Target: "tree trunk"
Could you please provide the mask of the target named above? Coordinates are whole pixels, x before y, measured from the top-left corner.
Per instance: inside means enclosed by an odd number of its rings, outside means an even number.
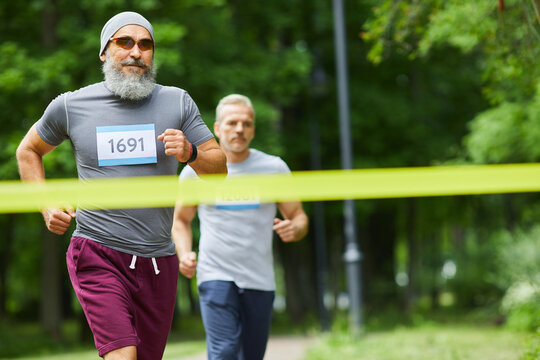
[[[394,278],[394,259],[396,238],[395,227],[395,210],[392,208],[377,206],[377,209],[369,217],[367,227],[367,240],[363,244],[364,257],[365,281],[364,279],[366,299],[372,306],[376,307],[391,305],[396,300],[396,288]],[[386,204],[379,203],[377,204],[384,206]]]
[[[416,199],[412,198],[407,200],[407,219],[406,223],[407,245],[408,260],[407,265],[408,284],[407,285],[405,295],[405,311],[410,314],[413,309],[416,296],[416,291],[415,284],[418,262],[418,242],[416,228],[416,207],[417,209]]]
[[[42,43],[45,47],[50,48],[54,47],[57,43],[56,31],[58,18],[57,17],[57,7],[56,0],[46,0],[43,5],[42,18],[42,29],[41,33],[42,37]]]
[[[62,238],[52,233],[44,226],[42,232],[41,294],[41,305],[40,314],[42,327],[55,339],[59,339],[61,335],[60,327],[62,310],[61,307],[61,278],[59,262],[59,251]],[[51,48],[55,46],[57,42],[56,30],[57,26],[57,7],[56,0],[44,0],[41,16],[41,41],[43,46],[47,48]]]
[[[7,311],[6,307],[7,301],[7,272],[9,268],[10,261],[11,255],[11,248],[13,241],[15,221],[15,214],[7,214],[6,217],[6,223],[4,235],[4,240],[3,245],[0,249],[0,319],[4,318]]]
[[[50,232],[43,225],[42,240],[42,247],[41,284],[42,288],[41,305],[41,323],[44,329],[55,339],[59,339],[61,334],[60,330],[61,318],[61,276],[59,263],[60,263],[59,255],[60,249],[60,237]]]
[[[505,220],[507,229],[511,232],[515,231],[518,216],[516,213],[512,196],[509,194],[502,194],[503,199],[504,213]]]
[[[286,296],[285,296],[287,312],[294,324],[300,324],[308,313],[316,311],[317,307],[316,300],[315,272],[313,262],[312,242],[307,239],[303,239],[300,243],[284,243],[278,237],[275,241],[278,255],[283,268],[285,285]]]
[[[277,256],[277,261],[281,260],[281,264],[283,268],[286,294],[285,295],[286,306],[287,312],[294,323],[300,324],[308,313],[316,313],[317,309],[317,284],[316,280],[317,272],[315,264],[315,245],[314,241],[313,228],[310,228],[309,234],[299,242],[291,243],[284,243],[278,236],[274,236],[274,252]],[[275,109],[281,114],[280,119],[275,125],[275,131],[278,133],[292,133],[299,113],[302,111],[298,104],[294,106],[284,107],[275,104]],[[279,36],[280,48],[287,46],[290,42],[286,35]],[[300,141],[300,135],[296,136],[296,141],[309,143],[309,138],[303,136],[310,135],[304,132]],[[288,162],[296,160],[288,158]],[[286,147],[291,145],[285,143]],[[310,227],[314,224],[311,222]]]

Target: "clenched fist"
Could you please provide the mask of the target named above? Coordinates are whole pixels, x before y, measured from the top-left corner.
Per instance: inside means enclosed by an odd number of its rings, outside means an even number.
[[[72,219],[75,218],[76,214],[73,208],[60,209],[54,208],[47,208],[42,211],[43,217],[48,230],[56,234],[60,235],[64,234],[69,227]]]
[[[165,149],[165,154],[169,156],[174,156],[180,162],[186,162],[189,160],[191,153],[191,144],[190,144],[182,131],[175,129],[167,129],[157,137],[158,140],[163,142]]]

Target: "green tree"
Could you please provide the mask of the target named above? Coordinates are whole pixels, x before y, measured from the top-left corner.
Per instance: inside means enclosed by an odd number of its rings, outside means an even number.
[[[397,55],[406,56],[412,64],[419,61],[434,62],[440,54],[456,54],[463,62],[460,67],[469,69],[469,75],[480,80],[476,91],[481,91],[484,105],[467,119],[468,134],[462,138],[462,147],[454,147],[454,162],[493,163],[524,162],[538,161],[538,147],[540,124],[540,114],[538,110],[538,85],[540,78],[539,54],[540,24],[538,17],[538,2],[511,0],[497,2],[488,0],[472,2],[431,0],[427,1],[412,1],[388,0],[374,6],[373,14],[365,24],[362,36],[371,46],[367,57],[375,64],[385,64]],[[536,195],[525,196],[488,196],[463,202],[472,221],[469,226],[462,216],[454,217],[451,227],[463,228],[465,235],[456,239],[453,256],[461,260],[459,267],[467,271],[465,275],[459,275],[454,282],[456,289],[472,289],[466,294],[462,293],[461,299],[474,298],[474,288],[480,293],[478,285],[482,283],[491,288],[483,294],[499,295],[490,282],[485,280],[485,271],[494,270],[494,250],[496,234],[503,228],[513,229],[520,224],[530,226],[531,213],[539,214],[535,211],[522,211],[530,206],[535,210]],[[466,263],[473,264],[475,259],[480,268],[467,267]],[[472,92],[463,90],[465,95],[470,96]],[[470,285],[465,288],[463,281]]]

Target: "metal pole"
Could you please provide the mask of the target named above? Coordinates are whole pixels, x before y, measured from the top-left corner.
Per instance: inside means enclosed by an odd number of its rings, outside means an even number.
[[[333,0],[335,47],[338,95],[338,102],[340,126],[341,157],[343,169],[352,169],[353,163],[349,110],[348,78],[347,69],[346,47],[344,26],[345,22],[343,0]],[[350,329],[353,334],[357,334],[361,332],[362,328],[362,314],[361,285],[360,264],[362,256],[357,244],[356,237],[356,220],[354,202],[353,200],[344,200],[344,229],[346,244],[345,251],[343,257],[345,262],[349,295],[349,313]]]

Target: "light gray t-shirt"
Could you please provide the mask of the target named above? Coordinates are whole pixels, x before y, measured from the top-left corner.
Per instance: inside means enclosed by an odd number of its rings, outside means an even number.
[[[200,221],[201,238],[199,244],[199,251],[197,273],[197,283],[214,280],[233,281],[239,288],[262,290],[275,290],[275,283],[272,252],[273,222],[276,212],[276,203],[260,203],[256,197],[247,198],[243,197],[236,198],[233,194],[229,199],[222,199],[214,205],[198,205],[198,214]],[[228,177],[249,174],[278,173],[290,173],[288,166],[281,158],[264,153],[254,149],[250,149],[250,155],[246,160],[240,163],[227,163]],[[180,175],[180,179],[184,179],[197,176],[192,168],[187,165]]]
[[[56,146],[68,138],[71,142],[76,161],[79,178],[83,182],[93,178],[102,178],[171,175],[177,175],[178,163],[175,157],[165,155],[163,142],[157,140],[157,136],[169,128],[182,130],[190,143],[196,146],[212,138],[212,134],[202,120],[198,108],[187,92],[179,88],[156,85],[151,95],[140,101],[123,100],[108,90],[105,83],[101,82],[59,96],[50,103],[36,127],[39,135],[48,144]],[[144,257],[175,255],[175,248],[170,235],[173,212],[173,207],[132,209],[94,210],[77,209],[77,226],[73,235],[88,238],[116,250]]]

